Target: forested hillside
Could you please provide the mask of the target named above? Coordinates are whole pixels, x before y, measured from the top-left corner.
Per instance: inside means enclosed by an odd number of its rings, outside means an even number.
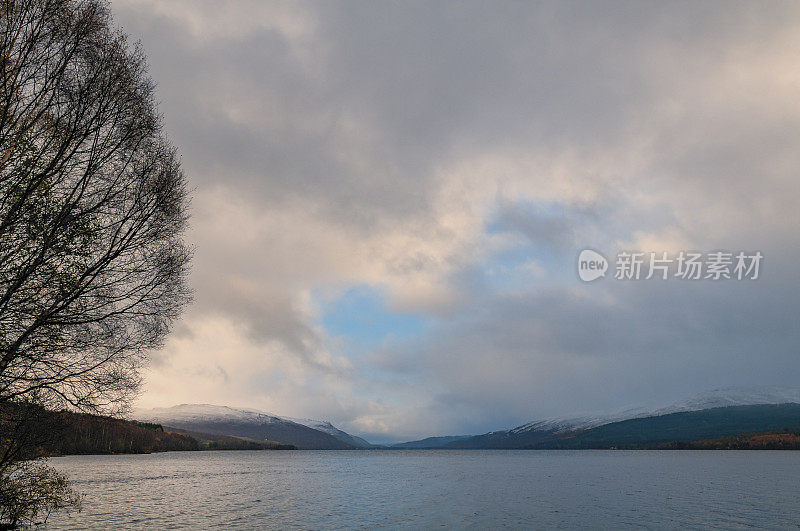
[[[294,447],[269,441],[258,441],[240,438],[172,431],[166,431],[160,424],[131,421],[110,417],[63,411],[54,412],[39,408],[34,415],[28,409],[23,417],[25,423],[20,425],[19,416],[13,408],[6,408],[0,415],[0,431],[0,449],[8,444],[4,437],[13,432],[37,441],[37,445],[27,450],[28,457],[86,454],[134,454],[173,451],[290,449]]]
[[[665,448],[691,448],[690,444],[705,440],[714,440],[741,434],[771,431],[783,431],[792,432],[800,430],[800,403],[733,406],[683,412],[618,421],[586,429],[511,430],[490,433],[448,443],[445,448],[462,448],[485,449],[493,448],[578,449],[626,448],[636,449]]]

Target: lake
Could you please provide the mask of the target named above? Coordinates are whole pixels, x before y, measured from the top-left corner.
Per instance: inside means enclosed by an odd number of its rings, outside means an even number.
[[[147,455],[73,456],[51,459],[51,464],[68,475],[86,497],[82,514],[51,516],[48,528],[278,528],[282,529],[421,528],[614,528],[647,527],[669,528],[796,527],[800,524],[800,452],[674,451],[408,451],[288,451],[178,452]]]

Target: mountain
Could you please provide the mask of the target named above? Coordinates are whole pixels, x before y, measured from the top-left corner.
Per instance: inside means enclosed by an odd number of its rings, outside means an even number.
[[[286,420],[297,423],[316,430],[321,431],[333,436],[337,439],[354,447],[362,449],[380,448],[381,446],[370,443],[362,438],[349,434],[337,428],[329,422],[309,419],[303,419],[287,417],[281,417]]]
[[[519,431],[512,430],[493,432],[450,443],[444,447],[455,449],[516,449],[527,448],[550,449],[633,448],[663,448],[690,447],[691,443],[707,439],[718,439],[748,433],[780,430],[796,432],[800,430],[800,404],[786,403],[719,407],[697,411],[685,411],[618,421],[587,428],[563,429],[559,426],[542,429]]]
[[[704,392],[666,407],[654,411],[646,416],[654,416],[678,412],[695,411],[721,407],[766,404],[800,403],[800,389],[794,388],[770,387],[728,387]]]
[[[651,445],[685,440],[675,438],[665,439],[651,430],[660,429],[673,430],[665,423],[669,420],[708,422],[710,413],[698,416],[668,417],[672,415],[739,407],[784,404],[800,404],[800,389],[772,387],[730,387],[705,392],[657,409],[634,408],[611,413],[534,420],[509,430],[501,430],[474,436],[453,436],[433,437],[391,445],[396,449],[446,448],[558,448],[584,444],[590,447]],[[162,424],[166,427],[196,434],[239,437],[262,442],[271,441],[304,449],[361,449],[382,447],[345,432],[326,421],[283,417],[259,411],[204,404],[184,404],[173,407],[138,411],[133,417],[143,421]],[[770,413],[761,420],[738,418],[748,410],[730,410],[724,414],[734,416],[708,433],[685,431],[680,433],[698,435],[698,439],[717,439],[745,432],[729,433],[728,425],[751,431],[774,430],[794,426],[791,407],[785,417],[776,417]],[[627,429],[647,431],[650,435],[644,436],[642,431],[623,436]],[[770,417],[778,424],[769,424]],[[759,411],[769,412],[768,408]]]
[[[260,441],[268,440],[295,446],[299,449],[347,449],[362,448],[367,442],[337,429],[329,423],[320,421],[294,420],[258,411],[205,404],[183,404],[174,407],[135,411],[133,417],[141,421],[156,422],[168,427],[196,433],[242,437]]]
[[[472,436],[466,435],[462,435],[458,436],[446,436],[430,437],[420,440],[398,443],[390,445],[390,448],[395,449],[430,449],[441,448],[452,442],[469,438]]]
[[[512,449],[532,447],[548,441],[558,440],[561,435],[567,435],[573,431],[558,425],[544,425],[531,427],[527,429],[500,430],[457,440],[445,444],[440,448],[455,449]]]
[[[643,408],[626,409],[612,414],[601,414],[538,420],[507,430],[501,430],[450,443],[447,448],[515,448],[535,446],[563,435],[591,429],[609,424],[627,420],[661,416],[676,413],[698,411],[723,407],[770,404],[800,403],[800,389],[773,387],[729,387],[704,392],[661,408],[650,410]]]
[[[650,412],[643,408],[630,408],[612,414],[592,415],[586,415],[577,417],[555,418],[533,421],[507,431],[515,434],[519,434],[532,431],[553,432],[557,433],[579,429],[587,429],[617,421],[632,418],[651,416]]]
[[[544,444],[551,448],[662,448],[678,447],[706,439],[715,439],[747,433],[784,430],[788,433],[800,430],[800,404],[789,403],[722,407],[693,411],[681,412],[651,417],[631,419],[601,426]]]

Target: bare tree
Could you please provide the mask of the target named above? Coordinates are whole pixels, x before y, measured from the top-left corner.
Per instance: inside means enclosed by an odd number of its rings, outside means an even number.
[[[49,467],[33,461],[20,462],[10,474],[3,477],[3,482],[0,486],[0,529],[15,529],[18,525],[38,522],[45,522],[53,511],[73,507],[80,507],[81,497],[73,489],[65,478]]]
[[[191,252],[182,239],[188,202],[186,184],[175,150],[164,136],[153,98],[154,88],[141,50],[112,27],[109,7],[99,0],[0,0],[0,406],[28,402],[50,407],[112,412],[125,405],[140,386],[140,371],[149,351],[161,345],[172,322],[190,298],[185,281]],[[0,476],[5,465],[0,451]]]

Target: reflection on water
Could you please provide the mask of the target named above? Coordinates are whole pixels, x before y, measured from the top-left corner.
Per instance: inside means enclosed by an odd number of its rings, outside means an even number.
[[[410,451],[318,451],[181,452],[149,455],[75,456],[52,459],[52,464],[69,475],[86,497],[82,514],[52,516],[48,528],[210,528],[426,528],[446,526],[482,529],[505,526],[511,528],[730,527],[753,526],[783,528],[800,526],[800,452],[512,451]]]

